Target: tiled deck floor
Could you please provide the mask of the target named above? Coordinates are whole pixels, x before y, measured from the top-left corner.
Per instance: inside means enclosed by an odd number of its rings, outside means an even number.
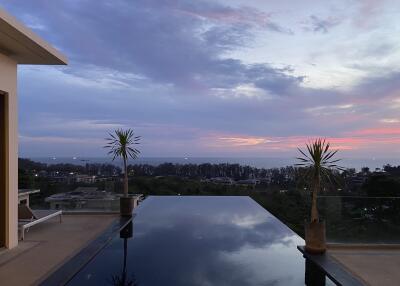
[[[107,228],[119,216],[113,215],[101,215],[63,215],[63,221],[60,225],[58,217],[34,226],[25,235],[25,240],[19,242],[19,246],[11,250],[4,250],[0,252],[0,277],[1,285],[11,286],[16,285],[20,286],[25,285],[36,285],[95,238]]]
[[[328,252],[331,256],[343,265],[347,270],[360,278],[366,285],[377,286],[391,286],[400,285],[400,246],[378,245],[363,245],[359,246],[355,245],[341,245],[336,246],[330,246]]]

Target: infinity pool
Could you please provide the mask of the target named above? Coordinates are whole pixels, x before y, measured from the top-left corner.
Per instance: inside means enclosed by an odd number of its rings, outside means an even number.
[[[301,238],[249,197],[239,197],[215,196],[211,197],[155,196],[146,199],[136,210],[136,215],[133,221],[133,225],[129,225],[116,237],[70,281],[68,285],[138,285],[142,286],[153,285],[161,286],[216,285],[220,286],[249,285],[304,285],[304,259],[295,246],[305,243]]]

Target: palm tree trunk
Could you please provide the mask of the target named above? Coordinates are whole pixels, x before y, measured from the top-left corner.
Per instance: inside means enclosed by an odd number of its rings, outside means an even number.
[[[124,186],[124,196],[127,197],[128,195],[128,182],[127,165],[126,158],[124,158]]]
[[[320,189],[320,175],[321,174],[317,173],[314,178],[314,188],[312,194],[312,199],[311,218],[311,222],[318,222],[319,220],[319,218],[317,206],[317,195]]]

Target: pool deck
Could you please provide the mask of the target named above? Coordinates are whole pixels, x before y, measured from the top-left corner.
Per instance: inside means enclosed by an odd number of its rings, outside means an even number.
[[[400,245],[374,244],[330,244],[327,251],[324,255],[311,255],[304,252],[304,247],[297,247],[304,255],[306,259],[309,259],[325,272],[328,277],[329,277],[339,285],[362,285],[379,286],[383,285],[388,286],[395,285],[399,285],[400,277]]]
[[[58,218],[55,218],[32,227],[26,235],[24,241],[20,241],[18,246],[12,250],[0,250],[0,280],[9,286],[18,285],[38,285],[52,273],[69,260],[109,228],[116,221],[118,221],[119,216],[114,214],[73,214],[64,216],[61,224]]]
[[[364,282],[364,284],[373,286],[384,285],[388,286],[393,285],[399,285],[400,277],[400,245],[379,245],[369,244],[359,245],[344,244],[340,245],[331,245],[328,250],[331,256],[344,266],[344,268]]]

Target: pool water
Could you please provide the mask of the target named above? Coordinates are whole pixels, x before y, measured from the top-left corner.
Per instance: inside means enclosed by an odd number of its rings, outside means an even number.
[[[304,285],[304,276],[305,262],[300,252],[296,249],[296,245],[303,245],[304,241],[280,221],[248,197],[215,196],[211,197],[195,196],[153,196],[148,198],[138,207],[132,224],[128,226],[118,235],[67,284],[70,285],[163,285],[167,286],[172,285],[216,285],[220,286],[249,285]]]

